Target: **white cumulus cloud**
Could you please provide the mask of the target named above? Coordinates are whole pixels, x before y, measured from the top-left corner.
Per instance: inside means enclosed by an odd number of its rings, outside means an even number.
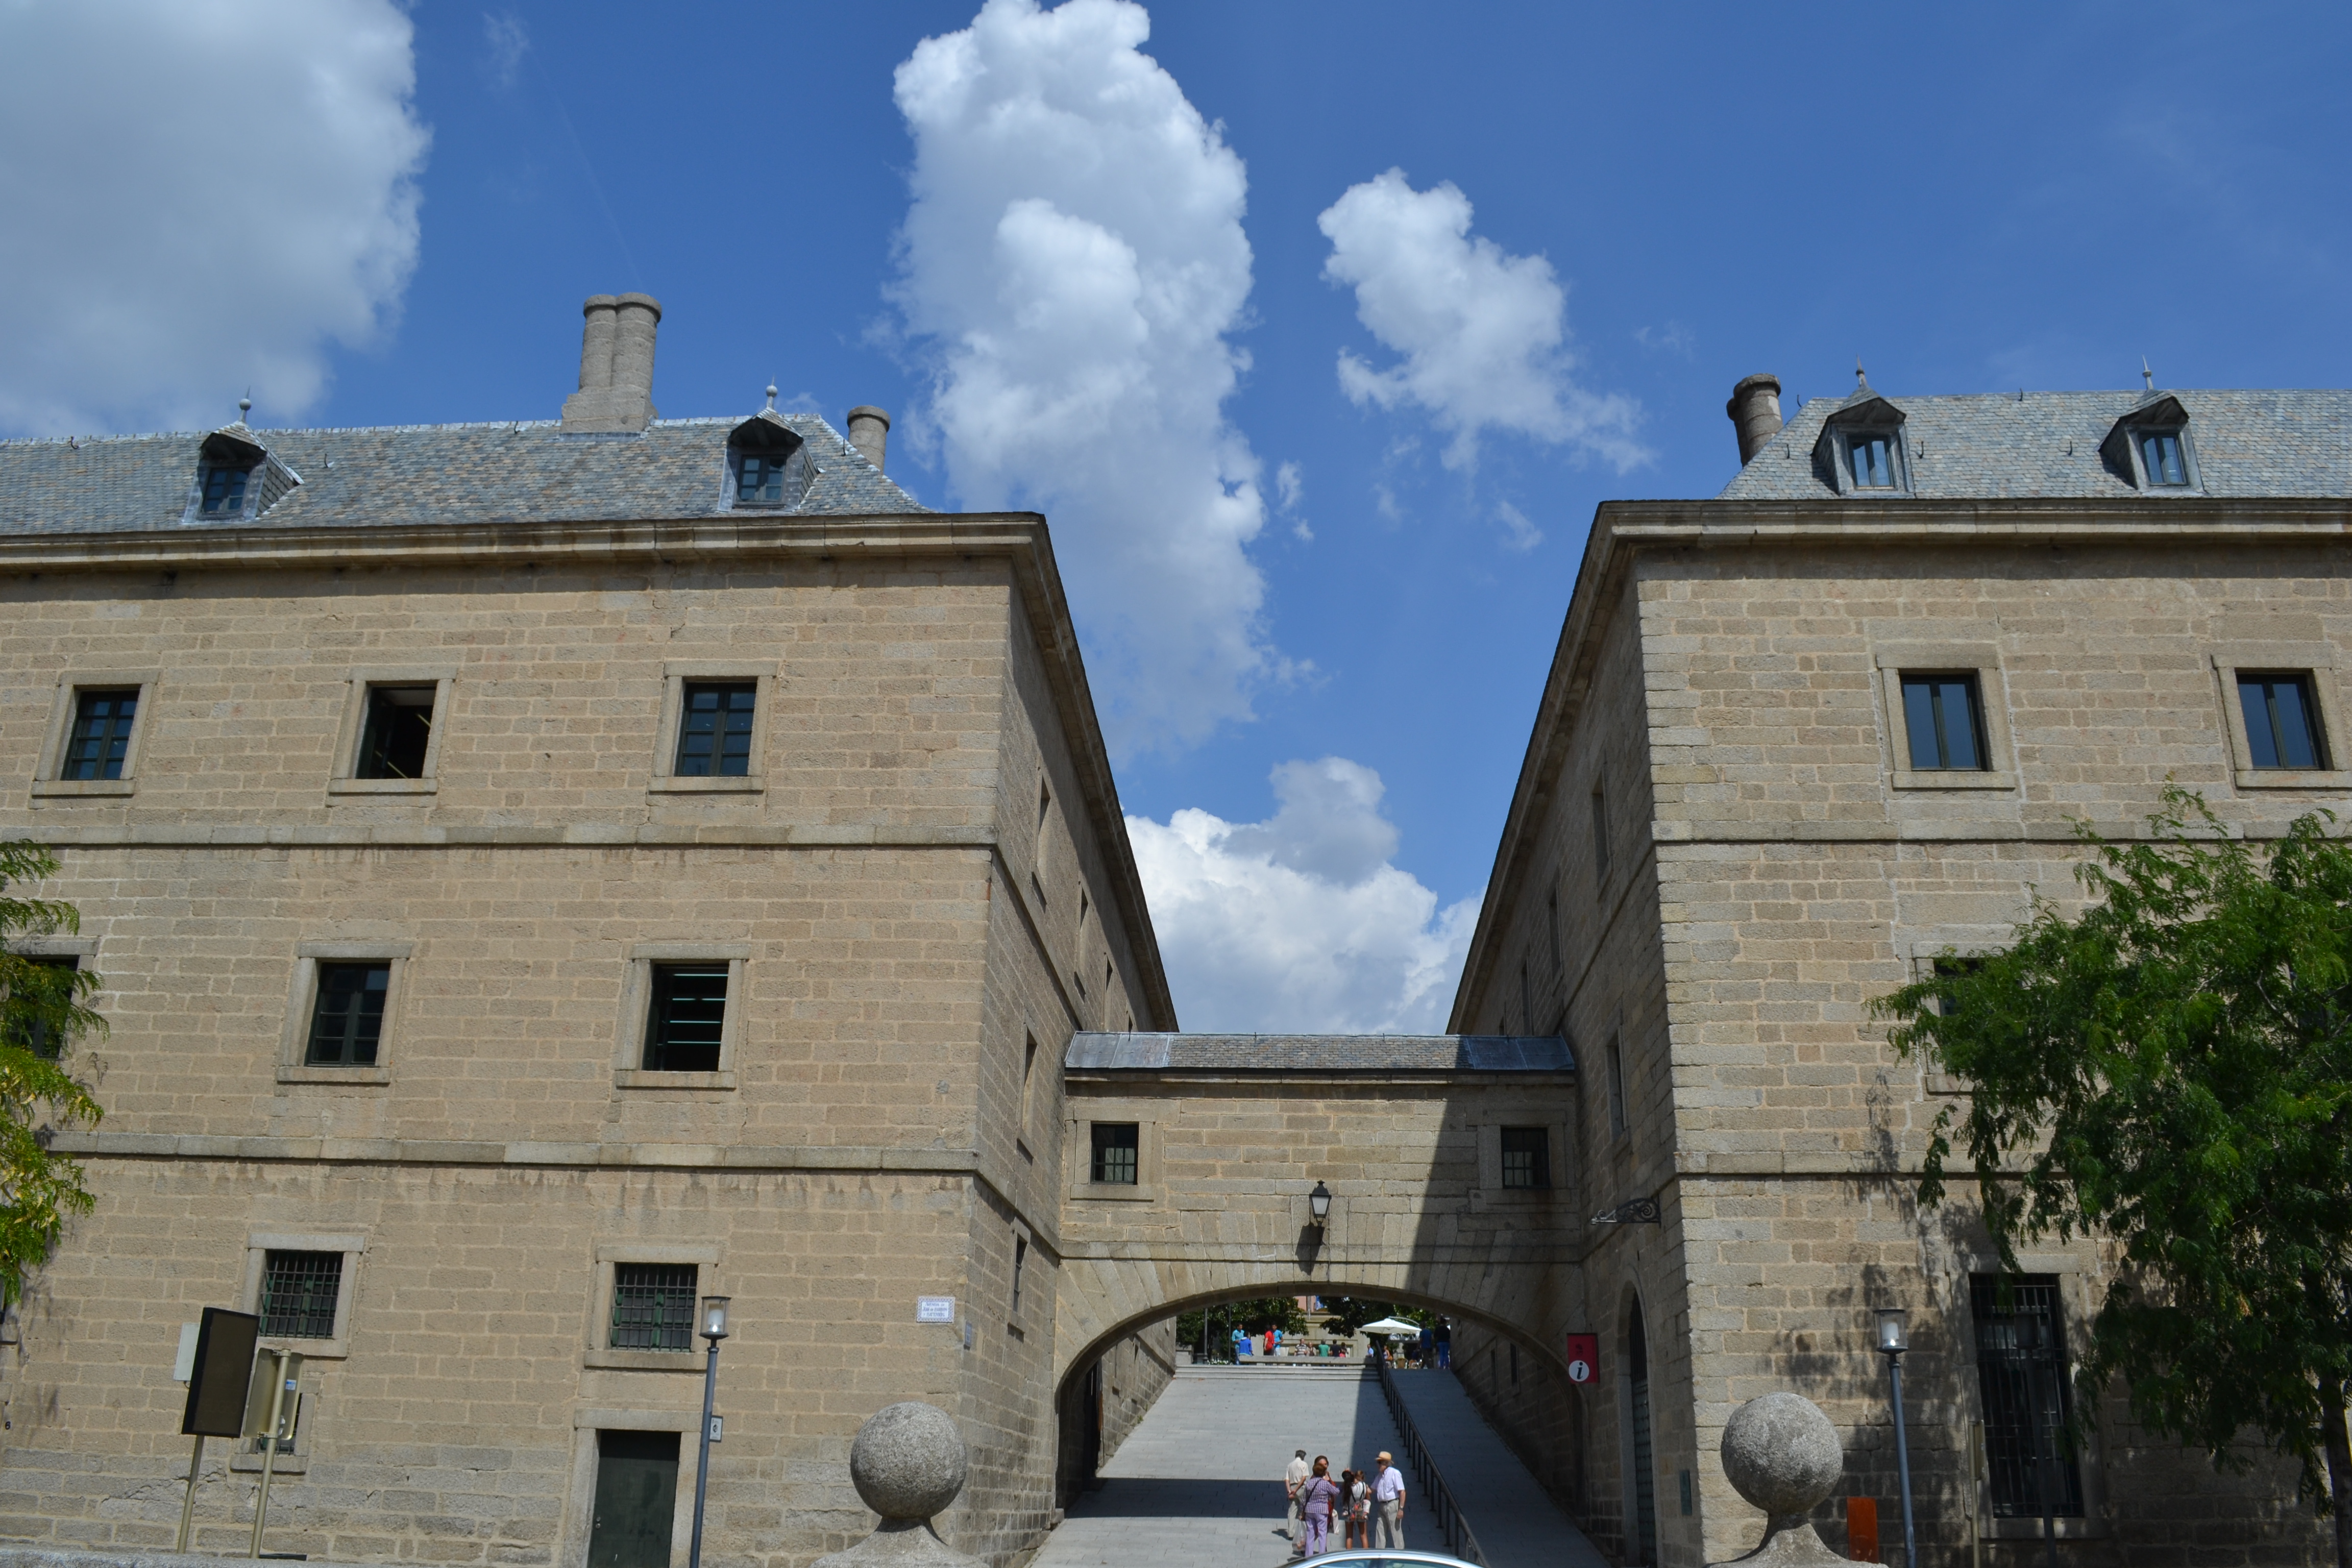
[[[1343,349],[1338,365],[1340,385],[1350,400],[1388,409],[1416,405],[1454,437],[1442,457],[1447,468],[1475,467],[1481,432],[1505,430],[1604,458],[1622,472],[1652,456],[1634,438],[1640,409],[1622,395],[1596,395],[1575,384],[1565,316],[1566,294],[1549,261],[1539,256],[1510,256],[1487,238],[1471,237],[1472,203],[1451,181],[1416,193],[1400,169],[1350,187],[1318,221],[1333,247],[1323,270],[1328,280],[1354,289],[1359,320],[1398,360],[1382,369]]]
[[[1126,818],[1181,1017],[1189,1030],[1245,1032],[1436,1032],[1443,1028],[1479,908],[1475,895],[1441,909],[1436,894],[1393,863],[1398,832],[1379,810],[1383,786],[1377,772],[1341,757],[1284,763],[1272,775],[1279,809],[1267,821],[1235,825],[1198,808],[1175,811],[1166,824],[1131,816]]]
[[[1165,70],[1142,52],[1150,17],[1126,0],[1073,0],[1047,12],[1030,0],[990,0],[967,29],[922,41],[896,72],[896,98],[916,145],[894,297],[907,331],[929,357],[933,382],[917,434],[937,444],[959,504],[980,510],[1026,506],[1047,513],[1112,743],[1121,753],[1181,747],[1250,713],[1252,690],[1283,668],[1261,624],[1265,584],[1244,550],[1266,520],[1257,460],[1222,411],[1246,358],[1231,342],[1251,287],[1251,251],[1242,228],[1246,183],[1243,163]]]
[[[0,314],[0,428],[45,434],[226,424],[249,384],[262,417],[297,416],[316,404],[327,384],[326,347],[371,343],[384,331],[417,260],[417,176],[430,139],[414,114],[415,67],[411,20],[394,0],[122,0],[122,4],[18,4],[0,5],[0,275],[9,285],[9,308]]]

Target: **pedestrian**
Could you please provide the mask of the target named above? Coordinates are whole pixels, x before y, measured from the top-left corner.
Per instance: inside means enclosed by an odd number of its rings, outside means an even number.
[[[1244,1330],[1237,1327],[1232,1331],[1234,1352],[1236,1363],[1250,1357],[1252,1345],[1251,1338]]]
[[[1441,1316],[1435,1332],[1436,1364],[1441,1368],[1450,1368],[1450,1320]]]
[[[1417,1338],[1418,1365],[1424,1368],[1433,1363],[1434,1330],[1425,1322],[1421,1328]]]
[[[1292,1544],[1292,1557],[1303,1556],[1304,1540],[1299,1490],[1312,1471],[1303,1448],[1299,1448],[1286,1468],[1284,1477],[1286,1500],[1286,1521],[1285,1532]]]
[[[1383,1549],[1406,1550],[1402,1526],[1408,1494],[1400,1470],[1395,1468],[1390,1452],[1382,1451],[1376,1458],[1376,1478],[1373,1488],[1373,1501],[1376,1507],[1375,1546]]]
[[[1341,1474],[1345,1511],[1343,1530],[1343,1549],[1368,1549],[1370,1545],[1368,1512],[1369,1487],[1360,1471],[1351,1468]]]
[[[1318,1456],[1313,1462],[1311,1475],[1301,1489],[1301,1507],[1306,1525],[1305,1557],[1319,1556],[1329,1551],[1328,1535],[1333,1511],[1339,1496],[1339,1489],[1329,1476],[1328,1457]]]

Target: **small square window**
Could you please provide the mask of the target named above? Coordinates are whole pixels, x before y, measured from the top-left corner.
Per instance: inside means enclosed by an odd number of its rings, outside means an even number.
[[[271,1249],[267,1254],[260,1305],[261,1333],[268,1337],[332,1339],[344,1259],[339,1252],[280,1250]]]
[[[199,514],[207,517],[238,516],[243,513],[250,468],[223,463],[203,464],[200,475]]]
[[[688,682],[683,685],[679,731],[674,773],[680,777],[745,776],[749,774],[758,683],[747,681],[720,683]]]
[[[304,1065],[372,1067],[377,1062],[391,969],[390,963],[322,963],[318,965],[316,995]]]
[[[139,700],[138,689],[78,690],[74,715],[59,777],[68,781],[114,780],[121,779]]]
[[[783,502],[786,454],[743,450],[739,448],[736,453],[736,500],[740,505],[780,505]]]
[[[1895,489],[1892,447],[1893,437],[1886,433],[1856,431],[1848,437],[1848,451],[1853,482],[1857,489]]]
[[[1910,764],[1913,771],[1986,770],[1988,752],[1978,679],[1974,673],[1921,674],[1905,672],[1900,679]]]
[[[410,686],[370,686],[354,776],[362,779],[423,779],[431,737],[437,688],[432,685]]]
[[[645,1042],[644,1068],[650,1071],[709,1073],[719,1070],[725,1018],[730,965],[721,960],[708,963],[653,964],[651,975],[651,998]]]
[[[615,1350],[691,1351],[695,1320],[698,1269],[694,1264],[615,1264],[609,1347]]]
[[[1550,1187],[1548,1131],[1540,1127],[1505,1127],[1500,1130],[1501,1152],[1501,1185],[1507,1189],[1545,1189]]]
[[[2150,488],[2185,488],[2189,483],[2183,454],[2181,433],[2177,430],[2143,430],[2137,436],[2144,468]]]
[[[78,959],[72,956],[23,956],[20,961],[35,967],[26,989],[29,992],[37,986],[48,993],[41,1000],[51,1005],[70,1005],[75,999],[72,977],[78,968]],[[62,1037],[45,1017],[33,1016],[10,1029],[11,1042],[41,1059],[55,1061],[62,1056]]]
[[[2241,672],[2237,678],[2252,765],[2258,770],[2327,770],[2327,748],[2310,674],[2306,672],[2264,673]]]
[[[1092,1180],[1095,1184],[1133,1185],[1139,1184],[1139,1123],[1092,1123],[1091,1127]]]

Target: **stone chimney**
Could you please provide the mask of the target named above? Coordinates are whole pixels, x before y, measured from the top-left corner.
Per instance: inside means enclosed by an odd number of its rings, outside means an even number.
[[[848,442],[878,470],[884,470],[889,417],[883,409],[872,405],[860,405],[850,410],[846,416]]]
[[[656,334],[662,310],[655,300],[640,292],[618,296],[594,295],[586,300],[579,390],[565,401],[561,426],[565,432],[640,432],[658,415],[650,400]]]
[[[1774,375],[1761,374],[1748,376],[1738,383],[1727,405],[1727,414],[1736,426],[1741,464],[1745,466],[1784,425],[1780,405],[1780,384]]]

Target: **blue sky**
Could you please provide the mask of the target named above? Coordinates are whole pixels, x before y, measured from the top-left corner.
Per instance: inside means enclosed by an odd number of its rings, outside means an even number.
[[[1186,1023],[1192,1027],[1437,1026],[1595,504],[1607,498],[1712,495],[1736,466],[1723,400],[1741,374],[1773,371],[1794,399],[1848,391],[1857,354],[1888,394],[2136,386],[2142,353],[2167,386],[2341,385],[2352,325],[2346,275],[2347,12],[2329,6],[1640,7],[1163,5],[1142,13],[1087,0],[1068,15],[962,5],[662,6],[252,2],[160,7],[139,27],[67,5],[0,7],[0,199],[22,216],[0,240],[16,321],[0,328],[0,434],[93,433],[220,423],[251,381],[257,426],[552,417],[575,372],[582,297],[641,288],[665,305],[654,397],[669,416],[748,412],[767,381],[830,418],[868,401],[895,414],[890,468],[927,505],[1040,505],[1055,524]],[[191,106],[180,89],[211,49],[236,90]]]

